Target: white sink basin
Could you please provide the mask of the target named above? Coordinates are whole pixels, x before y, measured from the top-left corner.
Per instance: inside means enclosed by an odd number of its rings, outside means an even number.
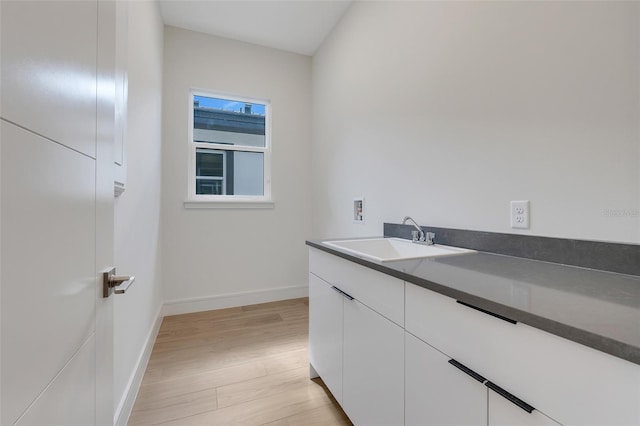
[[[360,257],[379,262],[386,262],[412,259],[450,256],[476,252],[473,250],[441,245],[427,245],[417,244],[405,239],[393,238],[373,238],[371,239],[345,240],[325,242],[323,244],[340,251]]]

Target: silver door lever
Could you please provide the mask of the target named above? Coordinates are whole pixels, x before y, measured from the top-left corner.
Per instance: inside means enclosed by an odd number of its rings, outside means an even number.
[[[135,276],[115,276],[116,271],[115,267],[103,273],[103,297],[109,297],[113,293],[120,294],[124,294],[129,288],[135,280]]]

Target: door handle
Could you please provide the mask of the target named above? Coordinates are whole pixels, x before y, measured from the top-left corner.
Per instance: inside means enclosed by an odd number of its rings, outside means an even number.
[[[116,271],[115,267],[103,272],[103,298],[109,297],[113,293],[120,294],[124,294],[129,288],[135,280],[135,276],[115,276]]]

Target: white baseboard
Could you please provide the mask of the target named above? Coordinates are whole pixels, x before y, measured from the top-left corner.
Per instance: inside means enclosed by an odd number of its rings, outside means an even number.
[[[149,332],[146,339],[142,350],[128,382],[123,395],[117,406],[114,417],[114,424],[120,426],[126,426],[127,424],[140,388],[145,371],[157,336],[163,319],[163,305],[159,306],[153,326]]]
[[[204,297],[167,301],[164,303],[163,315],[166,316],[205,311],[270,302],[289,299],[299,298],[308,296],[308,284],[303,286],[285,287],[263,290],[252,291],[233,293]]]

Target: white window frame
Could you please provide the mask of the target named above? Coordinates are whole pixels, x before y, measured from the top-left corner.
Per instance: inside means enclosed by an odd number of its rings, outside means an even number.
[[[188,178],[188,192],[187,199],[184,204],[185,208],[274,208],[271,187],[271,154],[272,150],[271,139],[271,104],[270,100],[239,96],[226,93],[209,91],[197,89],[191,89],[189,93],[189,117],[187,146],[189,151]],[[243,103],[261,104],[265,106],[265,147],[260,147],[211,143],[207,142],[194,142],[193,132],[194,128],[194,96],[200,96],[226,99]],[[264,192],[262,196],[196,194],[196,149],[199,149],[263,153],[264,162],[263,169],[263,184]]]

